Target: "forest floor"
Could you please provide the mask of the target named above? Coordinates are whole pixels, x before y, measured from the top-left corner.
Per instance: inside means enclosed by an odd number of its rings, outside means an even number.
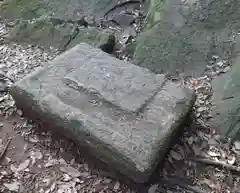
[[[189,87],[195,90],[197,94],[197,100],[194,109],[194,118],[193,123],[187,125],[182,136],[178,138],[166,157],[163,168],[158,170],[157,174],[149,184],[138,184],[126,183],[112,176],[108,177],[107,172],[99,169],[92,164],[86,161],[80,150],[71,142],[63,138],[46,131],[42,128],[24,117],[22,112],[16,108],[15,103],[8,92],[8,87],[14,82],[20,79],[38,67],[43,65],[48,61],[54,58],[58,53],[56,50],[47,51],[39,47],[28,45],[6,44],[2,41],[11,29],[12,25],[2,20],[0,22],[0,192],[48,193],[52,192],[61,193],[90,193],[94,192],[102,193],[106,192],[113,193],[137,193],[144,192],[155,193],[160,192],[164,193],[189,192],[203,193],[207,192],[226,193],[237,193],[240,189],[240,142],[233,142],[229,139],[224,139],[215,131],[205,125],[204,120],[209,116],[209,110],[211,103],[211,81],[219,72],[207,72],[205,76],[188,79],[184,83],[180,81],[180,85]],[[227,71],[231,67],[228,65],[222,65],[223,62],[219,60],[219,65],[223,71]]]

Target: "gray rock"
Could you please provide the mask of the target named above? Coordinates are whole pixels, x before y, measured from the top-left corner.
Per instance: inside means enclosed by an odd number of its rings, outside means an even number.
[[[17,19],[21,18],[28,19],[37,18],[41,16],[50,16],[54,15],[56,17],[60,17],[64,19],[76,20],[76,18],[81,18],[85,16],[91,15],[97,17],[102,17],[105,13],[108,10],[118,3],[116,0],[91,0],[93,1],[85,0],[78,1],[72,0],[67,1],[63,0],[43,0],[45,1],[39,0],[20,0],[22,1],[14,0],[6,0],[0,8],[0,15],[2,15],[13,19]]]
[[[214,128],[220,132],[224,136],[229,137],[240,140],[240,81],[239,77],[240,69],[240,55],[235,61],[233,67],[225,74],[214,79],[212,83],[213,94],[212,101],[212,105],[211,114],[213,118],[209,122],[212,128]]]
[[[106,29],[107,30],[102,30],[98,28],[93,27],[85,28],[78,28],[71,23],[64,22],[60,24],[55,22],[55,23],[51,20],[46,19],[46,20],[37,21],[32,23],[22,21],[17,25],[14,28],[9,35],[7,41],[14,41],[20,43],[26,43],[43,46],[45,48],[53,47],[62,50],[69,49],[82,42],[85,42],[93,46],[101,48],[105,51],[106,50],[110,52],[112,51],[115,44],[115,37],[113,31]]]
[[[114,16],[112,19],[114,21],[121,27],[127,27],[131,25],[134,21],[135,20],[134,15],[125,13],[119,13],[115,15]]]
[[[16,0],[5,0],[1,6],[0,4],[0,15],[9,18],[14,19],[18,19],[22,18],[25,19],[29,19],[38,18],[44,16],[53,16],[57,18],[61,18],[65,20],[78,20],[85,16],[89,17],[94,17],[98,21],[105,16],[108,15],[108,16],[113,14],[118,13],[127,9],[133,10],[136,6],[134,5],[140,5],[141,1],[133,0],[134,1],[118,0],[80,0],[82,1],[76,0],[71,0],[67,1],[63,0],[20,0],[22,1]]]
[[[81,29],[74,39],[71,40],[66,49],[69,49],[82,42],[84,42],[89,44],[92,46],[99,48],[104,51],[108,53],[112,53],[113,50],[115,45],[115,36],[113,31],[109,29],[106,29],[102,30],[98,28],[92,27],[88,27],[90,28],[85,28]]]
[[[69,43],[78,33],[78,29],[73,25],[69,23],[68,23],[61,25],[55,25],[51,22],[47,20],[43,20],[41,21],[37,21],[33,23],[28,23],[30,22],[23,21],[16,25],[9,35],[7,39],[7,41],[14,41],[20,43],[25,43],[43,46],[44,47],[46,48],[53,47],[57,49],[64,50],[65,48]]]
[[[233,35],[237,33],[239,28],[240,12],[240,1],[234,0],[204,0],[206,1],[198,0],[192,3],[192,1],[172,0],[167,1],[157,0],[152,0],[150,4],[147,20],[147,25],[143,33],[136,39],[136,48],[134,52],[134,64],[147,68],[154,72],[159,73],[166,72],[174,75],[177,72],[183,73],[187,76],[198,76],[203,73],[207,64],[212,57],[212,55],[217,55],[223,57],[230,57],[235,51],[235,42],[231,40]]]
[[[10,91],[18,106],[27,115],[31,118],[50,123],[52,129],[57,128],[59,133],[75,141],[79,146],[84,147],[93,155],[109,165],[110,168],[116,169],[121,173],[133,179],[138,182],[146,181],[163,158],[177,132],[181,130],[180,124],[183,123],[195,100],[195,96],[194,92],[186,88],[180,88],[173,83],[168,81],[161,75],[156,75],[152,73],[147,69],[135,66],[128,62],[119,60],[105,53],[99,49],[94,48],[87,44],[81,43],[56,58],[51,62],[13,85]]]

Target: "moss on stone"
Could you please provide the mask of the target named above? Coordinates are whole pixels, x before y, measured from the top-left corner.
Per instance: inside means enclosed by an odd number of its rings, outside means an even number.
[[[39,0],[6,0],[0,8],[0,15],[13,19],[17,19],[21,18],[28,19],[37,18],[43,16],[51,16],[53,15],[57,17],[61,17],[69,19],[75,19],[84,15],[86,15],[103,16],[105,11],[116,2],[112,0],[91,0],[93,1],[85,0],[80,1],[72,0],[43,0],[45,1]]]
[[[28,19],[36,18],[43,15],[49,15],[51,11],[51,10],[46,7],[42,2],[43,1],[35,0],[7,0],[0,8],[0,12],[2,16],[13,19],[17,19],[21,18]]]
[[[47,20],[42,20],[44,21],[39,21],[32,23],[25,22],[21,22],[14,28],[9,36],[8,41],[15,41],[21,43],[26,43],[38,45],[42,46],[46,48],[53,47],[62,50],[68,49],[82,42],[85,42],[93,46],[99,47],[106,44],[111,40],[110,36],[114,33],[110,30],[103,30],[95,27],[89,28],[85,28],[79,29],[70,23],[66,23],[62,25],[55,25],[51,22]]]
[[[221,76],[220,76],[213,80],[212,85],[213,89],[212,106],[211,112],[210,112],[213,117],[209,122],[210,126],[215,129],[219,131],[222,135],[226,137],[230,137],[234,140],[240,140],[240,79],[239,75],[240,73],[240,56],[238,56],[229,72]]]
[[[21,22],[14,28],[9,37],[9,40],[19,42],[27,43],[31,44],[40,45],[44,47],[49,48],[50,46],[53,47],[60,49],[64,48],[68,43],[69,42],[76,31],[76,27],[72,25],[68,24],[61,26],[55,26],[50,22],[49,22],[45,20],[43,21],[39,21],[34,23],[22,22]]]
[[[136,47],[134,54],[134,63],[140,66],[146,67],[154,72],[159,73],[164,72],[175,73],[176,71],[183,72],[187,75],[199,75],[204,72],[205,66],[213,54],[223,57],[230,57],[234,52],[234,42],[229,40],[236,33],[240,26],[240,1],[236,0],[231,0],[227,1],[221,0],[213,0],[207,5],[203,5],[199,0],[196,5],[188,3],[184,4],[176,4],[176,0],[151,0],[149,11],[147,18],[147,24],[143,33],[137,38]]]
[[[80,30],[76,37],[71,41],[67,47],[67,49],[69,49],[74,46],[82,42],[88,43],[88,44],[93,46],[95,47],[99,47],[108,43],[110,39],[110,37],[113,33],[112,31],[107,29],[108,30],[102,30],[98,28],[93,27],[91,28],[86,28],[80,29]]]

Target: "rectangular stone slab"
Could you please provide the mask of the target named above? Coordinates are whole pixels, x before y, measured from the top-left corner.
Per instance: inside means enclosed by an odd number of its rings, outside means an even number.
[[[57,128],[59,133],[73,140],[97,158],[108,164],[110,168],[115,168],[121,173],[129,177],[138,182],[142,182],[147,181],[159,162],[163,159],[166,152],[171,146],[171,141],[176,137],[176,133],[181,129],[180,124],[184,121],[194,102],[195,98],[194,92],[186,88],[181,88],[170,82],[165,80],[163,75],[157,75],[152,73],[148,70],[134,65],[128,62],[119,60],[103,52],[99,49],[94,48],[85,43],[81,43],[57,57],[52,61],[24,78],[13,85],[10,91],[18,106],[21,109],[32,118],[37,117],[40,121],[50,123],[55,126],[51,129]]]

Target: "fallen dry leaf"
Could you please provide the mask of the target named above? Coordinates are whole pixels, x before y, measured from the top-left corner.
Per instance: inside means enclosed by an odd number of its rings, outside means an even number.
[[[193,144],[194,140],[193,136],[190,136],[188,139],[188,144],[191,145]]]
[[[59,163],[59,161],[58,160],[49,158],[49,159],[45,165],[46,168],[50,167],[54,165],[58,165]]]
[[[56,183],[55,182],[51,185],[50,189],[52,193],[54,191],[56,187]]]
[[[20,183],[18,182],[14,182],[12,183],[4,183],[3,185],[10,191],[14,192],[18,192],[19,190]]]
[[[233,165],[235,163],[236,159],[237,158],[233,155],[229,156],[228,155],[227,163]]]
[[[205,184],[209,186],[209,188],[214,189],[216,189],[216,184],[214,183],[210,180],[205,178],[203,181],[203,184]]]
[[[10,168],[13,173],[16,173],[18,169],[19,168],[17,168],[12,164],[11,163]]]
[[[171,157],[175,159],[175,160],[179,160],[178,161],[183,159],[184,157],[179,153],[173,150],[171,150],[170,153]]]
[[[32,136],[29,136],[28,140],[33,143],[39,143],[40,140],[38,139],[36,135]]]
[[[211,157],[221,157],[221,154],[219,149],[214,146],[210,146],[209,151],[208,149],[207,154]]]
[[[1,171],[1,173],[4,177],[5,176],[9,174],[5,171]]]
[[[70,166],[61,166],[60,168],[60,172],[61,171],[68,174],[69,175],[74,178],[76,178],[80,176],[81,174],[78,170]]]
[[[42,181],[44,182],[44,186],[47,187],[51,186],[52,184],[56,182],[56,176],[49,176],[45,177]]]
[[[167,156],[169,163],[173,164],[174,163],[173,158],[169,155]]]
[[[233,145],[235,149],[235,150],[240,151],[240,141],[235,141],[233,144]]]
[[[113,188],[114,190],[118,190],[120,187],[120,183],[121,182],[117,181],[114,186]]]
[[[181,157],[185,157],[185,152],[182,146],[177,146],[177,147],[178,152],[183,156]]]
[[[38,150],[36,151],[31,151],[30,156],[30,157],[32,160],[32,164],[33,166],[36,162],[36,160],[39,160],[43,158],[43,157],[42,153]]]
[[[30,161],[31,160],[27,159],[19,165],[17,171],[23,171],[28,168]]]
[[[148,190],[148,193],[157,193],[158,187],[160,185],[157,184],[152,185]]]
[[[71,177],[67,174],[63,174],[63,181],[66,182],[70,181],[72,178],[73,177]]]
[[[67,162],[62,158],[61,158],[58,160],[59,164],[63,165],[67,165]]]
[[[192,150],[193,150],[195,155],[198,156],[202,154],[202,152],[198,146],[196,145],[192,145]]]
[[[76,182],[72,182],[74,181],[70,182],[65,182],[63,183],[59,182],[58,189],[57,193],[77,193],[77,191],[75,187],[76,186]]]
[[[213,138],[211,138],[207,141],[209,145],[217,145],[219,143]]]

